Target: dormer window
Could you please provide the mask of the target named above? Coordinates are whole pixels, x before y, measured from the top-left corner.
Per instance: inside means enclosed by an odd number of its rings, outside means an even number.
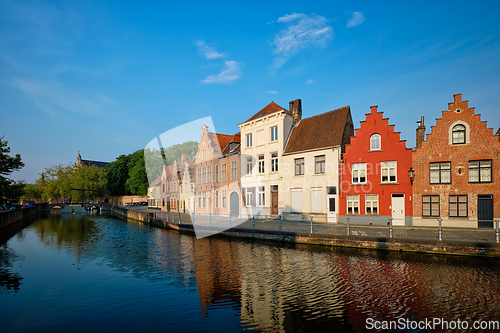
[[[452,144],[465,144],[466,142],[466,130],[465,126],[461,124],[458,124],[454,126],[452,132]]]
[[[370,138],[370,150],[381,150],[381,136],[378,134],[373,134]]]

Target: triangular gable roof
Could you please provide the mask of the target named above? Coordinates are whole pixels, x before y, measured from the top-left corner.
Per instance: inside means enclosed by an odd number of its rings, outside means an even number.
[[[279,111],[283,110],[288,113],[288,110],[285,109],[277,104],[273,101],[270,103],[265,107],[243,123],[245,123],[271,114]]]
[[[294,153],[342,145],[345,127],[350,117],[350,106],[346,106],[341,108],[311,117],[303,119],[293,128],[285,149],[285,154]]]

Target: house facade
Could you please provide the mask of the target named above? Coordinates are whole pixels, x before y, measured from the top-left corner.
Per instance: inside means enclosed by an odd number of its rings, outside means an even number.
[[[406,148],[405,140],[400,140],[400,132],[394,132],[394,125],[388,125],[388,118],[383,118],[383,113],[377,111],[377,106],[372,106],[370,113],[366,115],[366,120],[360,123],[360,128],[355,130],[355,136],[350,139],[350,144],[346,146],[341,165],[340,214],[349,218],[350,223],[381,225],[386,225],[392,216],[393,225],[412,225],[413,206],[412,201],[413,191],[409,171],[412,166],[412,150]]]
[[[300,120],[301,115],[300,100],[289,102],[294,109],[294,114],[273,102],[269,104],[246,121],[238,125],[241,132],[241,152],[240,156],[241,190],[242,197],[240,201],[242,215],[272,215],[277,216],[283,209],[283,203],[279,201],[278,193],[281,181],[280,170],[284,145],[289,134],[295,117],[296,121]]]
[[[442,117],[437,120],[431,131],[424,141],[425,131],[423,124],[423,117],[417,132],[417,146],[413,153],[413,167],[415,171],[414,190],[414,225],[423,226],[438,226],[438,218],[442,218],[442,226],[453,227],[482,227],[493,228],[493,219],[500,218],[500,143],[498,135],[493,135],[493,131],[472,108],[468,107],[468,101],[462,101],[462,94],[455,94],[453,102],[448,104],[448,110],[442,112]]]
[[[287,219],[309,220],[312,215],[313,221],[338,223],[339,219],[339,199],[338,195],[339,177],[338,167],[342,152],[354,131],[349,105],[342,108],[300,120],[293,126],[283,154],[282,165],[280,172],[282,179],[281,184],[280,199],[283,203],[283,216]]]

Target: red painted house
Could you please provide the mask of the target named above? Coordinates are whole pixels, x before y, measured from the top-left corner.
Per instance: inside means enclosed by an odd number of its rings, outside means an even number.
[[[346,145],[346,149],[340,164],[341,169],[339,210],[342,217],[341,222],[345,223],[346,217],[350,217],[350,223],[381,225],[386,225],[389,221],[389,217],[393,217],[393,225],[412,225],[413,208],[412,203],[412,185],[409,175],[409,171],[412,165],[412,150],[407,148],[405,141],[400,140],[400,132],[394,132],[394,125],[388,125],[388,118],[383,118],[383,112],[377,112],[377,106],[371,106],[371,113],[366,115],[366,120],[361,122],[360,128],[355,130],[355,136],[351,137],[350,145]]]

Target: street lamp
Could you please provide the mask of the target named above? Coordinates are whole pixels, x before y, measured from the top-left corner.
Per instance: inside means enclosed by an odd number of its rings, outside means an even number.
[[[415,177],[415,172],[412,168],[411,166],[409,170],[408,169],[409,178],[410,176],[411,185],[413,185],[413,181]]]

